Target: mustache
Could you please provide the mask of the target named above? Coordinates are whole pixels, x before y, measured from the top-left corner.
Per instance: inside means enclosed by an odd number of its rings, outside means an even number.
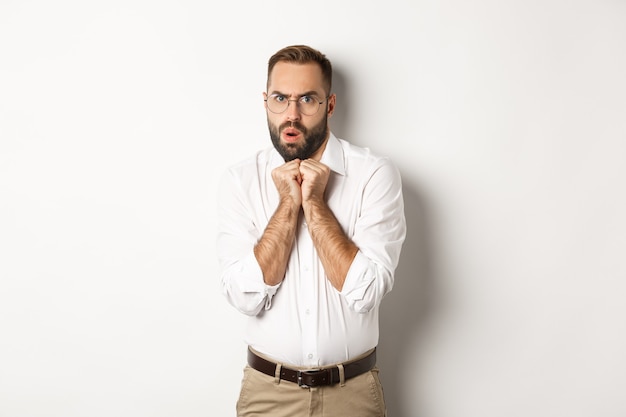
[[[279,126],[279,131],[281,131],[288,127],[290,127],[295,128],[299,130],[303,133],[307,133],[307,129],[305,126],[298,122],[289,121],[284,123]]]

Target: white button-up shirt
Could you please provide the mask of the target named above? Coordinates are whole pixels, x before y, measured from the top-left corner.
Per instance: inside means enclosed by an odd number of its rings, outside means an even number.
[[[378,309],[383,296],[392,289],[395,271],[406,231],[400,173],[389,159],[375,155],[369,149],[358,147],[335,137],[332,132],[320,162],[332,169],[325,193],[327,203],[347,236],[356,244],[359,250],[351,265],[341,292],[335,289],[328,280],[311,238],[302,211],[284,279],[279,285],[271,286],[264,283],[262,272],[253,252],[279,202],[279,196],[271,176],[272,170],[285,162],[273,147],[258,152],[255,156],[229,168],[222,178],[218,201],[219,225],[217,248],[220,264],[222,289],[229,302],[240,311],[250,316],[245,334],[245,341],[254,349],[286,365],[313,367],[345,362],[375,347],[378,342]]]

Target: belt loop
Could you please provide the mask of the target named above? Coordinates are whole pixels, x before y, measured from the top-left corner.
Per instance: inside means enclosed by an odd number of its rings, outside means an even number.
[[[276,385],[280,384],[280,379],[281,374],[282,364],[278,363],[276,364],[275,373],[275,383]]]
[[[337,365],[337,367],[339,371],[340,386],[343,387],[345,386],[345,375],[343,363],[342,365],[341,363]]]

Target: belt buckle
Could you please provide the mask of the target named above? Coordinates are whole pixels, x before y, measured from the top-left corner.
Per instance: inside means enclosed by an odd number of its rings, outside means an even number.
[[[319,369],[314,369],[316,370],[298,370],[297,373],[297,380],[298,386],[304,389],[313,387],[316,385],[307,385],[307,384],[303,382],[303,375],[310,376],[320,371]],[[311,382],[315,382],[314,380]]]

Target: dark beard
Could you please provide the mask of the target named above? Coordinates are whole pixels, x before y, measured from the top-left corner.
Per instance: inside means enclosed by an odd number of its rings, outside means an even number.
[[[296,159],[304,160],[310,158],[321,146],[324,142],[328,134],[327,114],[323,119],[309,130],[298,122],[287,122],[277,128],[268,120],[268,126],[271,139],[275,148],[286,162]],[[280,132],[286,127],[290,126],[300,130],[304,138],[304,145],[292,144],[282,144],[280,138]]]

